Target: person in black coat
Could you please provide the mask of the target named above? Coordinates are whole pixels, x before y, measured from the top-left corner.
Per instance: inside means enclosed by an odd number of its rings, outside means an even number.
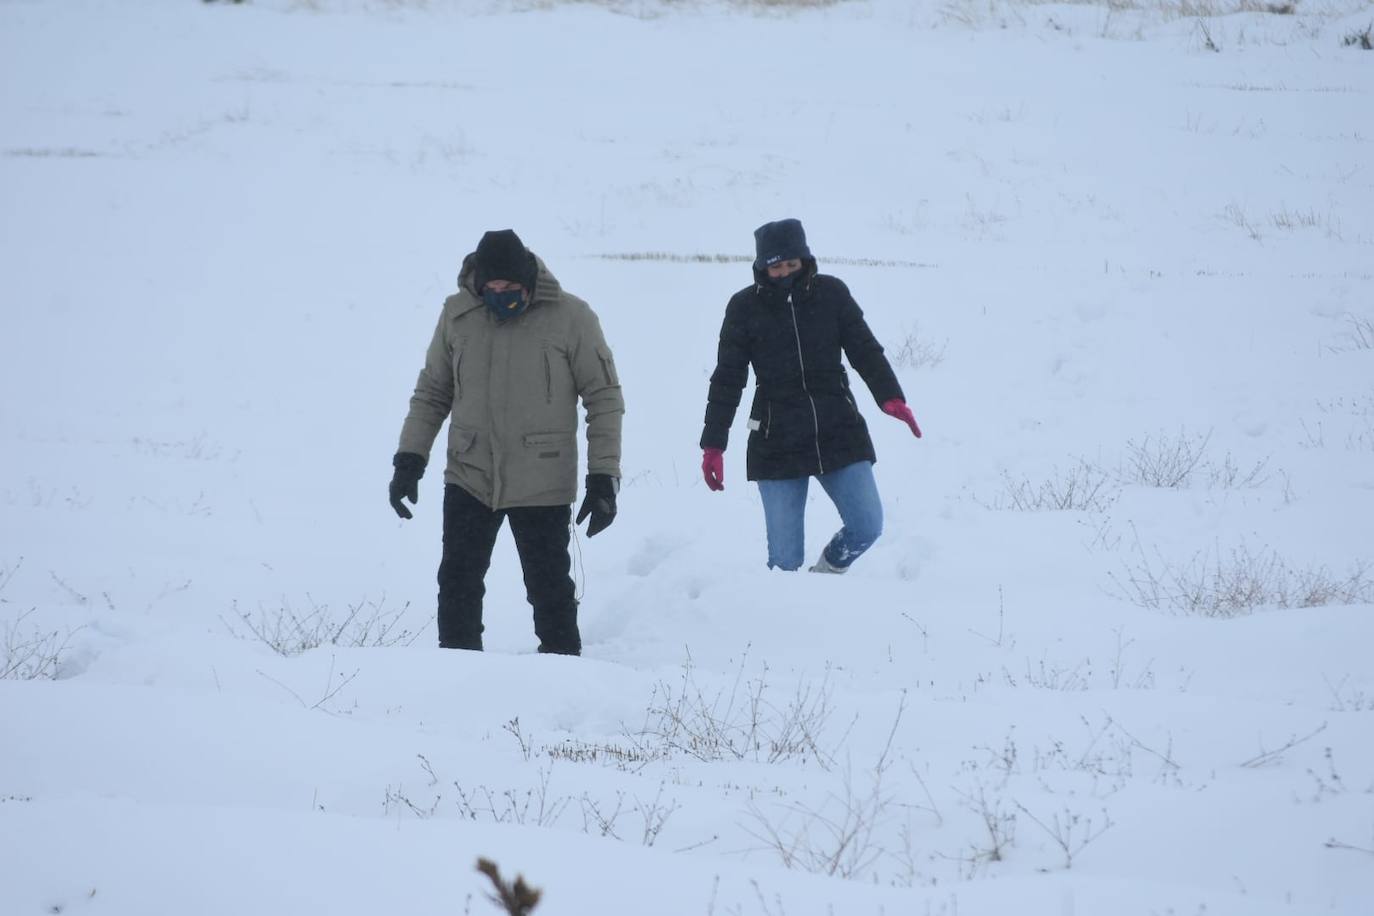
[[[785,219],[765,224],[755,231],[754,283],[734,295],[728,303],[720,334],[717,364],[711,378],[701,440],[703,477],[711,491],[724,489],[723,455],[751,366],[755,376],[755,389],[748,419],[747,478],[758,483],[764,509],[770,569],[799,570],[804,560],[804,512],[809,480],[815,476],[835,505],[843,523],[809,571],[843,574],[882,532],[882,507],[873,476],[874,446],[851,390],[841,353],[864,381],[883,412],[906,423],[917,438],[922,435],[892,368],[843,281],[818,272],[799,220]]]

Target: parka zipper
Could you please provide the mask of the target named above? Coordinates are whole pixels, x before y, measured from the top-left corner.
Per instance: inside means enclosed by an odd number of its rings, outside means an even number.
[[[810,394],[805,378],[805,367],[793,294],[789,291],[788,300],[793,322],[794,330],[802,376],[802,387],[810,405],[813,418],[813,426],[815,437],[815,446],[819,473],[824,475],[825,471],[819,443],[819,418],[814,399]]]

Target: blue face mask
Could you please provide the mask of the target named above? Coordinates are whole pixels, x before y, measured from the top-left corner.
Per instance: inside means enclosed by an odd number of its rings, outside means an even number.
[[[521,314],[528,308],[528,300],[525,289],[512,289],[498,292],[493,290],[483,290],[482,297],[485,305],[498,320],[503,321]]]

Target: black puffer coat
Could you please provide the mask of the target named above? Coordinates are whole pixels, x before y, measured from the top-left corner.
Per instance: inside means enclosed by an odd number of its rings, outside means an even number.
[[[701,448],[725,448],[751,365],[757,384],[750,412],[747,469],[748,480],[796,478],[827,473],[860,460],[876,460],[872,442],[851,390],[840,352],[863,379],[879,404],[904,395],[891,367],[844,283],[835,277],[816,273],[815,261],[808,259],[790,294],[771,286],[765,271],[755,269],[755,284],[736,293],[729,301],[720,334],[717,366],[711,378]]]

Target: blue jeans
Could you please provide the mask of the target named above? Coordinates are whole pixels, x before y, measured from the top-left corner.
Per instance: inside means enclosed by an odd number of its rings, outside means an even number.
[[[846,568],[875,542],[882,533],[883,512],[870,461],[860,461],[816,477],[840,514],[843,526],[831,539],[824,551],[825,559],[836,568]],[[758,481],[766,523],[769,569],[798,570],[804,562],[804,514],[810,477]]]

